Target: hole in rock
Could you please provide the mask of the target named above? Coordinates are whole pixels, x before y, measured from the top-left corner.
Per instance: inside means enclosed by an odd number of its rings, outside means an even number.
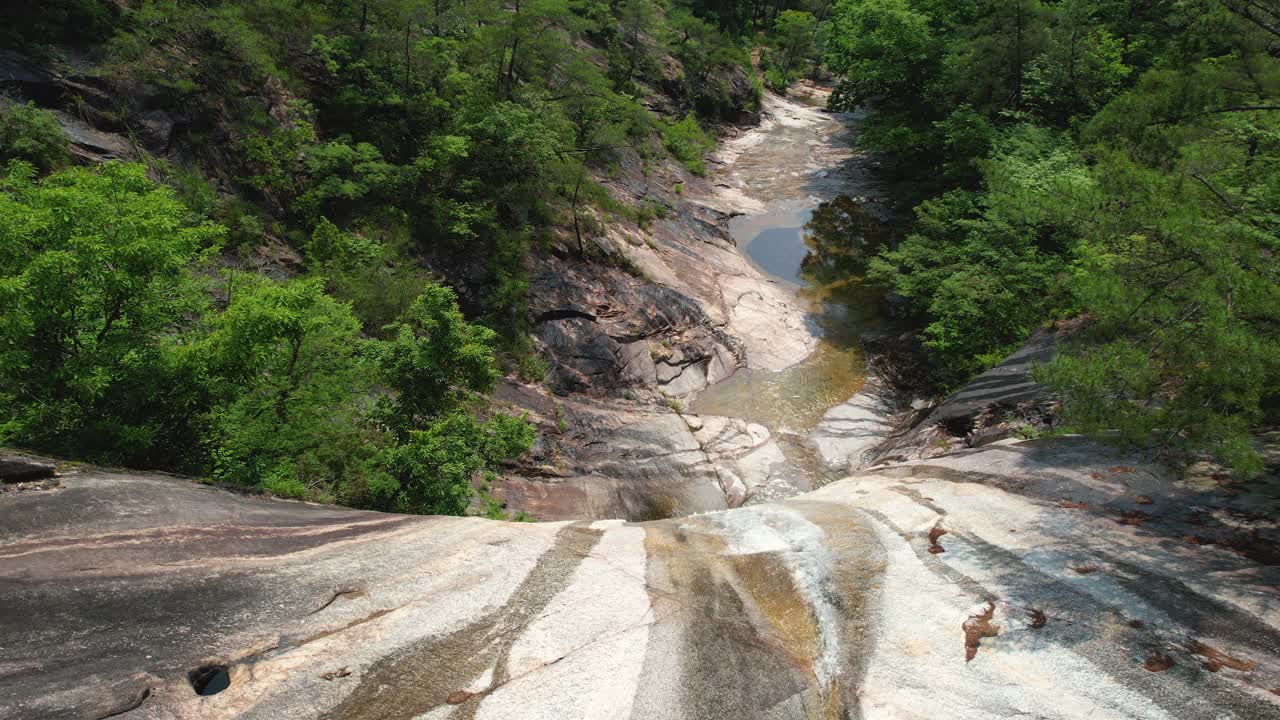
[[[188,678],[193,688],[198,695],[206,696],[216,694],[226,689],[230,683],[230,679],[227,667],[223,665],[208,665],[193,670],[188,674]]]
[[[952,437],[964,437],[974,430],[976,423],[976,417],[969,415],[963,415],[961,416],[942,419],[941,423],[946,433]]]

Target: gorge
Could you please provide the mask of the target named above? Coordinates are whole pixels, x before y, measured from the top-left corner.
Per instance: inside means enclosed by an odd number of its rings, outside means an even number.
[[[748,362],[692,404],[743,409],[743,417],[620,409],[604,400],[555,398],[573,433],[593,432],[605,443],[594,472],[630,489],[598,504],[558,502],[555,512],[603,517],[649,512],[686,517],[635,523],[606,519],[529,524],[389,515],[244,496],[170,477],[63,464],[53,486],[11,486],[0,500],[2,631],[0,717],[293,718],[864,718],[951,717],[1280,718],[1280,615],[1275,606],[1275,533],[1276,473],[1250,483],[1222,485],[1210,471],[1176,480],[1164,469],[1079,438],[1004,441],[927,460],[879,465],[795,498],[814,482],[775,439],[819,427],[816,416],[860,382],[823,376],[820,363],[785,367],[823,341],[780,282],[737,326],[757,330],[775,359],[752,365],[752,337],[743,338]],[[818,155],[844,161],[847,147],[821,144],[845,126],[804,106],[774,99],[765,112],[794,113],[813,125],[774,116],[742,138],[800,137]],[[783,184],[832,170],[803,161]],[[748,495],[736,500],[722,483],[730,472],[743,479]],[[752,175],[739,187],[710,191],[751,202]],[[739,258],[728,285],[757,271]],[[753,507],[705,513],[747,499]],[[537,394],[527,389],[523,405],[537,407]],[[645,501],[665,491],[672,503]],[[769,414],[797,394],[802,401]]]
[[[0,9],[0,719],[562,720],[1280,719],[1280,2],[1268,0],[48,0]]]

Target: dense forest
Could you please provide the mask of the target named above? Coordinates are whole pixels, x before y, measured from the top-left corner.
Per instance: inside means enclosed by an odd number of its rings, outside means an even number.
[[[827,61],[842,79],[833,104],[846,109],[866,103],[875,110],[864,143],[891,152],[922,194],[909,238],[869,260],[867,276],[902,296],[925,331],[937,381],[948,387],[995,363],[1042,323],[1078,318],[1084,321],[1071,350],[1040,371],[1041,378],[1063,394],[1070,427],[1186,458],[1207,450],[1243,473],[1261,470],[1250,430],[1277,420],[1280,371],[1280,266],[1275,257],[1280,216],[1280,4],[1267,0],[844,0],[835,7]]]
[[[544,369],[527,336],[525,259],[558,228],[581,234],[602,216],[640,221],[661,209],[620,204],[595,180],[625,155],[647,165],[675,159],[697,175],[720,127],[752,116],[766,91],[783,92],[800,77],[835,78],[832,110],[871,109],[862,144],[885,153],[916,206],[906,239],[865,255],[865,276],[899,298],[926,338],[934,383],[948,389],[990,366],[1045,323],[1077,323],[1070,349],[1039,372],[1061,394],[1070,427],[1186,457],[1206,451],[1245,473],[1260,469],[1250,432],[1277,419],[1280,189],[1280,6],[1269,0],[603,0],[53,0],[6,9],[0,42],[25,56],[148,90],[136,95],[86,91],[80,110],[134,132],[143,148],[149,107],[183,108],[181,133],[137,163],[79,164],[56,118],[38,106],[0,99],[0,441],[76,458],[188,472],[281,494],[407,512],[464,513],[472,502],[472,481],[528,449],[535,435],[527,422],[494,410],[487,397],[505,372],[536,382]],[[284,276],[256,270],[242,260],[264,245],[299,253],[302,266]],[[582,262],[607,262],[578,242]]]
[[[723,8],[658,4],[652,0],[493,2],[438,0],[242,0],[208,3],[183,0],[58,0],[6,7],[0,42],[18,53],[17,67],[47,63],[76,78],[68,110],[129,134],[146,162],[81,166],[54,114],[33,104],[0,99],[0,306],[0,442],[96,461],[182,471],[298,497],[412,512],[464,513],[473,497],[471,481],[528,448],[534,436],[528,423],[493,410],[486,397],[504,371],[536,381],[545,369],[524,332],[525,257],[553,228],[571,226],[581,235],[597,217],[621,216],[643,223],[656,209],[619,204],[592,179],[626,153],[646,164],[672,158],[699,175],[716,126],[758,110],[762,86],[752,80],[749,50],[776,22],[778,6]],[[774,83],[812,69],[812,39],[789,28],[785,12]],[[283,274],[242,261],[262,247],[302,257],[302,267]],[[148,114],[157,107],[181,118],[165,147],[148,147]],[[643,102],[659,91],[670,101],[657,112]]]

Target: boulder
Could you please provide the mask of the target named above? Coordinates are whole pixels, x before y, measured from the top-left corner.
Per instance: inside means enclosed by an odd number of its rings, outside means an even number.
[[[54,462],[25,454],[7,450],[0,450],[0,483],[15,483],[46,479],[54,477],[56,473],[56,466]]]
[[[893,422],[902,430],[886,432],[881,441],[864,449],[864,462],[897,462],[935,457],[962,447],[977,447],[1012,437],[1022,428],[1041,430],[1052,428],[1057,422],[1058,401],[1032,377],[1035,367],[1051,360],[1058,346],[1071,331],[1042,329],[1036,332],[1016,351],[998,365],[981,374],[949,396],[935,403],[902,400],[902,392],[912,390],[910,381],[903,384],[891,381],[899,390],[896,405],[902,412]],[[902,368],[924,368],[911,362],[911,341],[905,336],[870,334],[864,335],[864,344],[870,349],[888,349],[889,354],[876,356],[872,364],[875,374],[887,373],[894,378],[923,377],[917,370],[909,370],[903,375]]]
[[[974,417],[993,405],[1012,405],[1045,397],[1049,392],[1033,379],[1032,372],[1035,367],[1052,359],[1061,336],[1049,330],[1038,330],[1022,346],[997,366],[982,373],[949,397],[926,418],[925,424],[942,424],[954,429],[952,435],[962,435],[973,426]]]

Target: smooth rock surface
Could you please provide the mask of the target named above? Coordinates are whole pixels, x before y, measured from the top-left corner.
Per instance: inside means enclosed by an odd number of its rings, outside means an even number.
[[[1261,720],[1280,717],[1280,614],[1275,548],[1277,478],[1225,485],[1209,476],[1178,479],[1078,438],[996,444],[925,462],[880,468],[785,502],[636,525],[613,521],[531,524],[387,515],[245,497],[173,478],[85,469],[67,474],[60,489],[0,499],[0,718],[379,718],[783,719],[788,718],[1148,718]],[[187,673],[210,664],[227,667],[230,686],[216,695],[196,695]]]
[[[828,467],[844,471],[858,470],[866,464],[872,452],[895,428],[895,422],[899,410],[890,390],[877,375],[872,374],[861,390],[844,403],[829,410],[808,437],[820,460]]]
[[[922,425],[957,425],[961,427],[972,424],[972,418],[985,409],[994,405],[1009,405],[1038,399],[1048,394],[1048,390],[1036,382],[1032,375],[1035,367],[1051,360],[1062,335],[1046,330],[1038,330],[1020,348],[998,365],[980,374],[948,398],[923,421]]]
[[[637,402],[619,401],[609,405],[583,398],[550,396],[534,386],[503,383],[496,397],[522,412],[539,427],[539,438],[531,453],[492,490],[511,509],[521,510],[540,520],[625,518],[637,522],[726,509],[746,502],[756,487],[768,481],[769,469],[763,461],[764,454],[779,453],[767,428],[735,418],[688,415]],[[809,488],[804,484],[789,495]]]

